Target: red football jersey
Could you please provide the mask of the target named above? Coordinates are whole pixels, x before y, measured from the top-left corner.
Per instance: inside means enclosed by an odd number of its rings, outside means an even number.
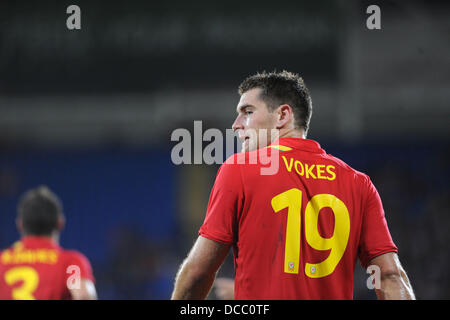
[[[235,269],[235,299],[353,299],[353,282],[355,266],[358,256],[363,267],[367,267],[370,260],[384,253],[398,251],[389,233],[380,197],[368,176],[353,169],[340,160],[328,154],[313,140],[294,138],[281,138],[266,149],[233,155],[220,167],[211,193],[205,220],[199,231],[199,235],[218,242],[233,245]],[[261,174],[264,167],[276,168],[273,161],[278,161],[278,169],[275,174]],[[254,157],[261,150],[267,151],[272,162],[262,161],[263,157]]]
[[[64,250],[57,244],[47,237],[28,236],[23,238],[17,242],[10,248],[0,252],[0,300],[7,300],[13,299],[22,300],[64,300],[71,299],[71,295],[68,288],[68,279],[71,284],[72,277],[81,277],[78,279],[87,279],[94,281],[91,266],[87,258],[79,252],[71,250]]]

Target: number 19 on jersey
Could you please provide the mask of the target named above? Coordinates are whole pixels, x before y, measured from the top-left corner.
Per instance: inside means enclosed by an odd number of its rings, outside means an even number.
[[[313,249],[321,251],[331,250],[329,256],[321,262],[317,263],[306,263],[304,271],[307,276],[311,278],[321,278],[330,275],[335,269],[342,257],[348,244],[350,229],[350,219],[348,210],[345,204],[335,196],[330,194],[317,194],[310,199],[306,206],[304,214],[304,219],[305,237],[307,242]],[[288,207],[286,234],[284,268],[284,273],[298,274],[299,270],[301,232],[302,220],[301,222],[302,191],[296,188],[293,188],[279,194],[272,198],[271,203],[274,212],[277,213]],[[318,228],[319,214],[321,209],[328,207],[333,211],[335,221],[333,235],[329,238],[325,238],[320,235]]]

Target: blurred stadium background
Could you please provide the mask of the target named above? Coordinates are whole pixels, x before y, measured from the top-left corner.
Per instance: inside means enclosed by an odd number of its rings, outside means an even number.
[[[243,78],[258,71],[289,70],[302,74],[311,91],[314,108],[309,138],[318,140],[327,151],[370,175],[381,195],[392,235],[399,248],[399,254],[419,299],[449,299],[450,155],[450,5],[448,1],[275,1],[271,2],[251,1],[84,1],[0,1],[0,247],[10,246],[19,236],[14,221],[18,197],[29,188],[46,183],[63,201],[68,225],[60,238],[62,246],[82,251],[92,262],[100,299],[169,299],[176,270],[198,234],[218,165],[172,165],[170,133],[177,127],[193,130],[193,120],[203,120],[203,128],[231,128],[238,99],[237,86]],[[374,292],[366,288],[367,276],[358,264],[355,285],[355,299],[375,299]],[[66,9],[71,3],[80,6],[82,30],[70,32],[66,27]],[[367,30],[365,9],[372,3],[381,6],[381,30]],[[232,276],[232,261],[230,256],[219,274]]]

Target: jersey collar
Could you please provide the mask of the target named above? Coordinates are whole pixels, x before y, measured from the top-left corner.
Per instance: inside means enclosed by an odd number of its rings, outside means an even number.
[[[24,247],[28,247],[32,248],[37,247],[42,247],[59,248],[59,245],[49,237],[41,236],[26,236],[22,238],[20,242]]]
[[[279,146],[282,151],[283,147],[287,147],[297,149],[303,151],[314,153],[325,153],[325,152],[321,147],[319,143],[313,140],[308,139],[296,138],[279,138],[271,144],[272,148],[274,146]]]

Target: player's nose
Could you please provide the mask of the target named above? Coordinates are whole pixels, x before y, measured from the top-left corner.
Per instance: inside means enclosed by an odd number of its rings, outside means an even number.
[[[238,115],[237,117],[232,125],[232,129],[235,133],[236,131],[242,129],[240,130],[244,129],[241,119],[240,115],[239,117]]]

